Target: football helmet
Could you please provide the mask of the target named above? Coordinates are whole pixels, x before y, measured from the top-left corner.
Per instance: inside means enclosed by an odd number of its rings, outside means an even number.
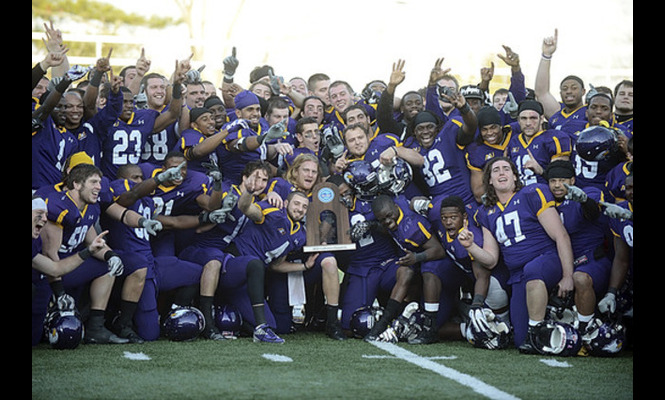
[[[533,347],[540,353],[546,355],[553,355],[565,357],[577,355],[582,347],[583,343],[581,336],[577,330],[571,325],[554,321],[546,321],[536,326],[531,337]]]
[[[356,194],[356,196],[362,200],[370,200],[379,193],[379,186],[378,175],[369,162],[362,160],[355,160],[350,163],[343,174],[344,179],[349,186],[351,186]]]
[[[603,357],[614,356],[620,352],[626,339],[625,328],[619,321],[604,321],[596,317],[593,322],[588,325],[582,337],[584,345],[591,355]]]
[[[57,309],[53,309],[46,315],[44,327],[46,336],[51,347],[57,349],[75,349],[82,341],[84,333],[84,327],[79,313],[75,310],[70,310],[62,311]]]
[[[354,335],[354,337],[362,339],[368,334],[376,322],[380,319],[383,314],[383,307],[379,306],[363,306],[354,311],[351,317],[350,324],[351,330]]]
[[[205,328],[205,320],[204,316],[200,310],[194,307],[188,306],[174,306],[166,318],[163,324],[164,333],[167,338],[173,341],[187,341],[195,339]]]
[[[618,139],[616,133],[611,129],[607,127],[598,125],[589,127],[581,131],[578,136],[576,141],[575,148],[580,157],[587,161],[599,161],[608,160],[616,155],[618,151]]]
[[[392,165],[389,166],[382,164],[377,168],[377,177],[380,192],[386,193],[392,195],[398,195],[402,193],[408,184],[412,181],[413,175],[412,168],[407,162],[400,158],[396,157]]]
[[[215,308],[215,325],[223,336],[227,338],[236,338],[239,336],[243,322],[243,319],[241,314],[236,306],[229,304],[225,304]]]

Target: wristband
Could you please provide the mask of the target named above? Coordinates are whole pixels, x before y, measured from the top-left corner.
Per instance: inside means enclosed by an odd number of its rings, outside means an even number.
[[[475,294],[472,301],[471,306],[472,307],[482,307],[484,303],[486,297],[480,294]]]
[[[81,258],[81,259],[85,260],[89,258],[92,254],[90,250],[86,247],[85,249],[81,250],[78,254]]]
[[[612,287],[609,287],[607,291],[607,293],[611,294],[615,296],[616,296],[617,293],[617,289]]]
[[[172,94],[173,99],[180,99],[182,94],[182,87],[180,83],[177,83],[173,85]]]
[[[55,89],[58,93],[63,94],[65,92],[72,82],[66,75],[55,85]]]
[[[90,85],[97,88],[100,86],[103,74],[99,70],[95,69],[90,80]]]
[[[469,103],[465,103],[462,107],[458,109],[462,115],[466,114],[467,113],[471,110],[469,105],[467,104]]]
[[[125,223],[123,222],[126,214],[129,210],[130,209],[125,209],[121,215],[120,220],[121,223]]]
[[[547,60],[551,60],[552,56],[550,56],[552,55],[548,56],[543,53],[541,54],[542,58],[542,59]]]
[[[60,297],[60,296],[65,294],[64,286],[62,280],[55,280],[50,283],[50,286],[53,293],[56,297]]]
[[[104,254],[104,260],[107,261],[111,258],[118,255],[114,252],[115,251],[109,250],[105,253]]]
[[[421,262],[426,260],[427,258],[427,256],[425,252],[424,251],[415,254],[415,258],[416,262]]]

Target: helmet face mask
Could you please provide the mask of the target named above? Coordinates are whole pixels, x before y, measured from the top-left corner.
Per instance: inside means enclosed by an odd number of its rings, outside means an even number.
[[[557,322],[547,322],[537,326],[534,338],[534,346],[541,354],[563,356],[576,356],[582,347],[582,338],[578,331],[572,326],[568,324]]]

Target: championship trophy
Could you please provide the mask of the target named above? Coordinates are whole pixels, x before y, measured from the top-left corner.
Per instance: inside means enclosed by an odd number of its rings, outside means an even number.
[[[327,182],[323,182],[316,185],[313,190],[313,194],[311,202],[308,208],[306,219],[306,236],[307,242],[303,249],[305,253],[320,252],[327,252],[347,250],[355,250],[356,244],[352,242],[349,233],[349,227],[348,210],[340,200],[339,190],[337,185]]]

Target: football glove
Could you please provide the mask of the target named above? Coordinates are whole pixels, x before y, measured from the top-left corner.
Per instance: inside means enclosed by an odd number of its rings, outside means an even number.
[[[284,119],[271,126],[265,134],[258,136],[258,140],[261,145],[265,142],[284,137],[286,134],[286,119]]]
[[[614,314],[616,310],[616,295],[612,292],[607,292],[598,304],[598,308],[600,312],[604,314],[607,313]]]
[[[584,203],[587,201],[588,197],[586,193],[580,188],[573,185],[564,184],[568,191],[565,197],[567,199],[575,201],[580,203]]]
[[[54,294],[52,295],[49,308],[55,307],[57,309],[61,311],[73,311],[75,308],[75,301],[73,297],[65,293],[58,295]]]
[[[604,214],[611,218],[622,219],[628,219],[628,220],[632,219],[633,213],[629,210],[615,204],[600,201],[599,204],[605,206]]]
[[[154,179],[160,185],[168,181],[178,180],[182,179],[181,171],[186,165],[186,161],[182,162],[179,166],[170,168],[156,175]]]
[[[414,211],[424,216],[428,216],[429,208],[431,204],[431,200],[429,199],[415,199],[413,200],[413,204],[412,206]]]
[[[223,59],[223,70],[224,74],[227,79],[232,79],[234,75],[239,64],[239,60],[236,57],[236,49],[235,45],[232,49],[232,55],[228,56]]]
[[[150,235],[155,236],[156,236],[158,232],[162,230],[163,227],[160,221],[150,219],[143,217],[141,217],[138,222],[138,223],[140,227],[145,229]]]
[[[108,251],[105,255],[105,259],[107,263],[108,267],[109,275],[114,277],[122,275],[124,269],[124,265],[120,257],[112,251]]]
[[[350,237],[352,241],[357,242],[361,240],[362,238],[366,237],[371,233],[369,232],[379,224],[375,221],[359,221],[352,226],[350,230]]]
[[[333,161],[338,159],[344,153],[345,149],[344,145],[339,135],[337,127],[333,126],[329,126],[324,129],[323,136],[323,142],[325,147],[331,156]]]

